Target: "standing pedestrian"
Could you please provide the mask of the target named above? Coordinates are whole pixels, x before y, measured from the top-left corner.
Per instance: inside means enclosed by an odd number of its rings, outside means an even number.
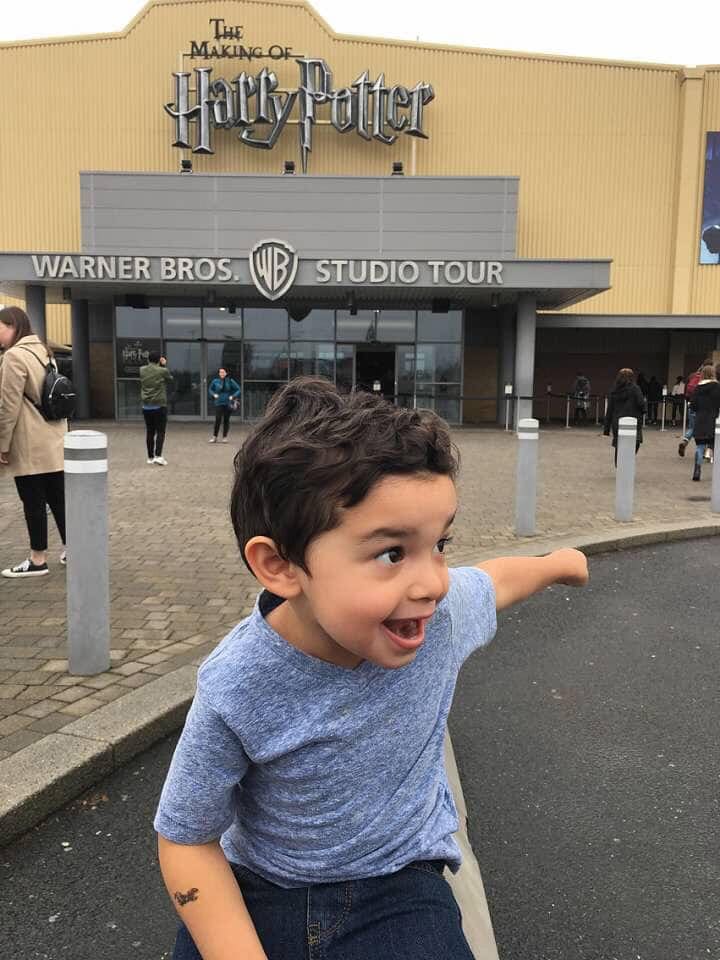
[[[694,435],[695,414],[695,410],[691,402],[696,388],[703,376],[703,369],[707,366],[712,365],[712,360],[707,357],[700,366],[688,379],[685,388],[685,398],[688,403],[688,417],[686,430],[678,446],[678,453],[680,457],[684,457],[687,445]]]
[[[675,427],[678,419],[681,415],[683,407],[685,395],[685,381],[683,375],[676,376],[676,381],[672,389],[672,426]]]
[[[658,408],[662,398],[662,385],[653,374],[648,384],[647,390],[648,412],[648,422],[654,424],[658,424]]]
[[[576,379],[573,388],[574,403],[575,405],[574,420],[576,424],[581,421],[586,421],[590,398],[591,389],[589,379],[581,372],[577,372]]]
[[[44,368],[53,359],[46,346],[33,332],[27,314],[17,306],[0,310],[0,349],[4,352],[0,369],[0,474],[13,475],[18,494],[22,503],[30,541],[30,556],[19,564],[2,570],[2,576],[9,578],[37,577],[48,574],[47,554],[48,538],[47,507],[52,512],[63,546],[59,563],[65,564],[64,436],[67,431],[67,420],[47,421],[39,409],[45,376]]]
[[[716,380],[715,368],[711,363],[702,367],[702,376],[693,393],[692,404],[695,413],[694,436],[696,445],[694,467],[692,481],[699,481],[701,477],[701,469],[704,456],[708,450],[707,458],[712,462],[713,457],[715,430],[715,422],[720,411],[720,383]]]
[[[167,420],[167,384],[173,382],[172,374],[166,367],[167,360],[156,351],[151,351],[148,356],[148,364],[140,367],[141,398],[144,418],[146,426],[147,464],[167,465],[167,460],[162,456]]]
[[[642,427],[642,420],[647,408],[645,397],[639,387],[634,381],[634,375],[631,368],[622,368],[618,373],[614,387],[610,395],[605,419],[603,432],[605,436],[609,436],[612,430],[612,445],[615,449],[614,454],[614,462],[617,467],[617,441],[619,425],[619,420],[623,417],[633,417],[637,419],[636,450],[636,455],[643,440]]]
[[[223,427],[222,443],[226,443],[229,430],[230,414],[236,410],[241,392],[240,386],[233,378],[229,377],[226,368],[220,367],[216,377],[211,381],[208,392],[215,405],[215,418],[213,435],[208,442],[216,443],[221,423]]]

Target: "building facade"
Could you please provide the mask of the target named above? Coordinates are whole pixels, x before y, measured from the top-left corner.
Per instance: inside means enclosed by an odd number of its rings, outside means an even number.
[[[720,326],[720,268],[713,229],[720,231],[720,187],[713,135],[720,127],[720,68],[616,63],[339,36],[304,1],[193,2],[154,0],[119,34],[0,44],[0,69],[8,141],[0,155],[0,302],[26,305],[36,327],[54,342],[71,344],[82,415],[139,416],[137,368],[150,349],[162,349],[177,377],[170,414],[196,419],[208,416],[206,383],[221,365],[243,382],[244,418],[256,418],[277,386],[297,373],[321,373],[345,389],[375,389],[403,404],[432,406],[454,423],[503,420],[506,384],[520,397],[517,413],[546,412],[545,395],[569,391],[579,370],[590,378],[594,394],[607,391],[619,366],[630,366],[669,384],[717,349]]]

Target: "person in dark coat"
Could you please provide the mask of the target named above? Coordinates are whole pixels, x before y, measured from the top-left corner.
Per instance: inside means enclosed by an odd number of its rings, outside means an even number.
[[[633,417],[637,419],[636,454],[643,440],[642,429],[642,420],[647,408],[646,400],[638,385],[634,381],[634,374],[631,368],[622,368],[618,373],[614,387],[610,395],[605,419],[603,432],[605,436],[609,436],[612,430],[612,444],[615,449],[614,463],[617,467],[617,448],[618,426],[621,417]]]
[[[658,408],[662,398],[662,385],[653,374],[648,384],[647,390],[648,412],[648,423],[655,424],[658,422]]]
[[[699,481],[701,477],[701,470],[703,459],[706,449],[710,449],[712,458],[714,449],[715,429],[715,422],[720,411],[720,384],[717,380],[714,366],[710,364],[703,367],[702,378],[693,392],[691,404],[695,412],[695,420],[694,437],[696,444],[694,469],[692,477],[692,481]]]

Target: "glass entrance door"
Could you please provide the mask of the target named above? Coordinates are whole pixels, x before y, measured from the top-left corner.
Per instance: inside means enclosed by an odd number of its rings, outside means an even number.
[[[206,392],[203,388],[202,357],[202,348],[200,342],[167,342],[165,346],[165,355],[167,359],[167,365],[174,378],[174,385],[168,389],[168,412],[170,416],[195,417],[199,418],[203,416]]]
[[[395,394],[395,347],[368,347],[364,345],[356,345],[356,389],[376,393],[380,393],[389,401],[394,402]]]

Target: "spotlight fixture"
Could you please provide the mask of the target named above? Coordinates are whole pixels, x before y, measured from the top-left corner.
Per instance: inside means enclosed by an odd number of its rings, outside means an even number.
[[[193,168],[192,161],[191,159],[182,159],[180,167],[180,173],[184,174],[191,173]]]
[[[348,308],[350,316],[356,316],[358,312],[357,307],[354,291],[351,291],[348,296]]]
[[[216,295],[214,290],[210,289],[207,294],[207,304],[210,306],[214,306],[216,302]]]
[[[65,285],[62,289],[62,297],[63,301],[69,301],[72,299],[71,288]]]
[[[500,303],[500,295],[497,293],[493,293],[491,296],[490,304],[493,309],[498,308]]]
[[[404,174],[403,162],[399,161],[395,161],[392,165],[392,176],[403,176]]]
[[[283,171],[284,175],[291,175],[295,174],[295,162],[291,160],[284,160],[284,169]]]
[[[233,315],[236,313],[236,305],[234,304],[230,304],[229,307],[229,313]]]

